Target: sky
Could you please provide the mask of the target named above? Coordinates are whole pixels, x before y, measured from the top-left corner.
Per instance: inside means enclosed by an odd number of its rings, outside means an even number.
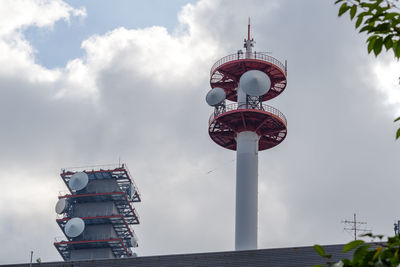
[[[3,245],[0,251],[0,264],[28,262],[31,250],[44,261],[62,260],[53,245],[54,239],[63,235],[55,221],[57,196],[68,191],[59,175],[61,168],[126,162],[142,194],[142,202],[135,205],[141,217],[141,224],[133,227],[139,239],[138,255],[142,256],[234,250],[235,182],[235,153],[218,146],[208,136],[208,119],[213,110],[204,101],[209,88],[209,70],[217,60],[242,48],[247,29],[247,21],[250,16],[256,51],[269,51],[276,59],[288,61],[288,86],[280,96],[267,102],[287,115],[288,135],[284,142],[272,149],[259,153],[259,207],[258,248],[271,248],[346,243],[353,237],[343,229],[342,219],[352,219],[353,213],[375,233],[393,235],[393,222],[400,218],[397,206],[400,166],[398,162],[400,145],[394,138],[397,125],[392,122],[400,113],[399,64],[389,52],[377,58],[367,54],[364,35],[358,35],[348,17],[338,19],[333,1],[253,0],[245,1],[210,0],[188,1],[92,1],[2,0],[0,4],[0,189],[0,235]]]

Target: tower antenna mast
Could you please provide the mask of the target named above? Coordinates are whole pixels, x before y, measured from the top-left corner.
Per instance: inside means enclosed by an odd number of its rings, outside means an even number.
[[[248,40],[250,40],[250,16],[248,19]]]
[[[246,51],[244,56],[240,53],[226,56],[213,65],[211,71],[210,84],[212,88],[206,96],[207,103],[215,109],[209,120],[209,135],[213,141],[224,148],[236,151],[236,204],[235,227],[235,250],[257,249],[258,193],[258,152],[269,149],[278,145],[285,139],[287,131],[287,122],[285,116],[278,110],[263,103],[281,94],[286,87],[287,82],[285,65],[264,53],[258,53],[251,51],[255,41],[251,37],[249,17],[247,39],[244,39],[244,47]]]
[[[351,220],[344,220],[341,222],[345,224],[344,230],[348,231],[348,232],[353,234],[354,238],[354,240],[357,240],[357,233],[361,232],[365,232],[369,231],[368,229],[364,228],[362,228],[362,225],[366,225],[368,223],[366,222],[361,222],[357,221],[356,217],[356,213],[354,213],[352,222]]]

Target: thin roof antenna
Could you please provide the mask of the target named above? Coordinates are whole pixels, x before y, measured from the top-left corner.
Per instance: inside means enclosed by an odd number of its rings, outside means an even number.
[[[252,48],[254,45],[254,39],[250,39],[250,29],[251,25],[250,24],[250,16],[248,19],[248,34],[247,39],[244,39],[244,48],[246,48],[246,58],[251,58],[252,56]]]
[[[398,220],[397,223],[395,221],[394,225],[394,229],[395,235],[400,235],[400,220]]]
[[[250,16],[248,19],[248,40],[250,40]]]
[[[31,267],[32,265],[32,264],[33,250],[32,252],[31,250],[30,255],[30,265],[29,266]]]
[[[345,220],[341,222],[345,224],[344,230],[345,230],[348,232],[353,234],[354,236],[354,240],[357,240],[357,233],[362,232],[370,232],[370,230],[368,229],[363,229],[362,230],[361,225],[365,225],[368,223],[364,222],[358,222],[356,218],[356,213],[354,213],[353,221],[349,220]],[[347,226],[349,227],[346,227]]]

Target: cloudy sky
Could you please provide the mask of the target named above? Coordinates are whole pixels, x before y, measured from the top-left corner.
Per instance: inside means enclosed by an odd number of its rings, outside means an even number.
[[[351,219],[354,212],[375,233],[393,235],[393,221],[400,218],[398,207],[400,142],[394,142],[395,125],[392,120],[400,111],[400,92],[398,84],[400,65],[388,54],[377,59],[366,53],[365,36],[357,34],[348,18],[337,18],[337,9],[331,1],[308,0],[230,1],[224,0],[120,1],[2,0],[0,4],[0,235],[3,246],[0,252],[0,264],[28,262],[31,250],[44,261],[62,260],[53,246],[54,238],[63,235],[55,221],[54,207],[58,194],[67,191],[59,176],[60,169],[65,167],[117,163],[119,158],[128,165],[141,191],[143,202],[136,205],[143,223],[135,228],[141,246],[136,251],[139,256],[234,250],[235,153],[221,148],[212,142],[207,133],[208,118],[213,110],[203,101],[209,89],[209,69],[218,59],[240,49],[247,30],[247,18],[251,17],[256,51],[269,51],[279,60],[288,60],[288,85],[284,93],[268,103],[284,113],[288,120],[288,136],[281,145],[259,154],[259,248],[265,248],[343,243],[351,240],[351,235],[344,231],[340,220]]]

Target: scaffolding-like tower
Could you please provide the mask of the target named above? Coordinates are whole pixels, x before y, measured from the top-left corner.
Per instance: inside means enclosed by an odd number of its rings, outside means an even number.
[[[287,122],[285,116],[278,110],[262,103],[281,94],[287,86],[286,71],[286,65],[264,52],[257,52],[253,51],[254,40],[250,37],[250,19],[249,19],[247,39],[244,40],[245,53],[240,50],[235,54],[229,55],[220,59],[212,66],[210,74],[210,84],[212,88],[206,96],[206,102],[215,109],[209,120],[209,135],[214,142],[225,148],[237,151],[236,183],[235,250],[257,249],[258,193],[258,151],[269,149],[279,144],[285,139],[287,132]],[[226,100],[234,102],[227,105]]]
[[[137,238],[131,226],[139,223],[139,217],[133,205],[134,202],[141,202],[140,193],[126,165],[112,165],[91,167],[63,169],[60,175],[68,188],[69,194],[60,195],[56,207],[57,217],[56,221],[65,235],[66,239],[56,241],[54,245],[62,257],[66,261],[89,259],[122,258],[135,256],[131,249],[138,246]]]

